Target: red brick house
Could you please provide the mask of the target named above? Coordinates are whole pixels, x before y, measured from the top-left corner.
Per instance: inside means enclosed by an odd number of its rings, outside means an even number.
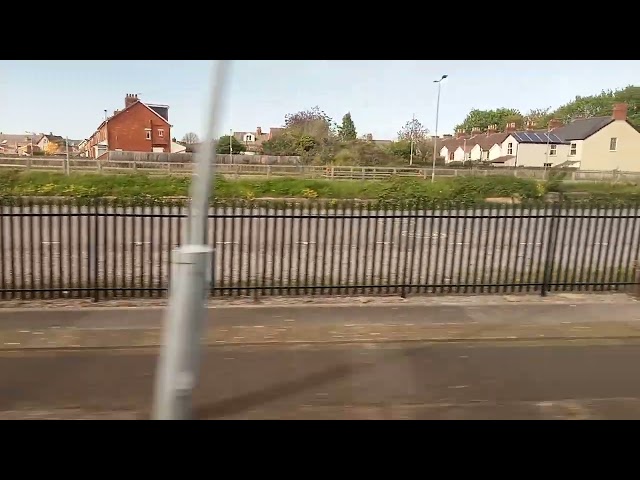
[[[142,103],[136,95],[127,94],[125,98],[125,109],[114,111],[113,115],[105,119],[86,143],[86,152],[90,158],[99,158],[111,151],[152,152],[171,153],[171,126],[168,121],[168,106]]]

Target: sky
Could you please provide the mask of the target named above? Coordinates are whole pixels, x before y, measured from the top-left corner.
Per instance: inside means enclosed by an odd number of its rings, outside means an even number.
[[[254,131],[259,126],[263,131],[283,125],[285,115],[317,106],[339,123],[345,113],[350,111],[359,135],[371,133],[375,139],[395,139],[399,130],[414,115],[433,135],[436,125],[437,81],[444,73],[449,77],[442,83],[438,134],[451,133],[472,108],[489,109],[504,107],[516,108],[524,113],[531,108],[557,107],[572,100],[575,96],[597,94],[603,89],[620,88],[640,82],[640,61],[635,60],[256,60],[232,61],[226,83],[222,116],[215,135],[225,134],[229,131]],[[181,139],[186,132],[195,132],[203,138],[214,60],[73,60],[19,61],[0,60],[0,133],[49,132],[75,139],[88,138],[102,121],[105,109],[111,114],[114,110],[123,108],[125,93],[137,93],[141,101],[170,105],[169,119],[172,126],[172,136]]]

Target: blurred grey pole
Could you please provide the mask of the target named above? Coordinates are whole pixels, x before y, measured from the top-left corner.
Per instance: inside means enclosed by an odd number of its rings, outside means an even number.
[[[66,138],[66,153],[65,170],[65,174],[68,175],[70,174],[69,155],[69,144],[68,135]]]
[[[230,164],[233,164],[233,154],[232,145],[233,131],[231,128],[230,131],[229,139],[230,145]]]
[[[209,200],[213,175],[213,165],[216,153],[216,134],[222,106],[224,82],[227,74],[228,60],[218,60],[212,80],[211,101],[204,141],[196,154],[195,174],[191,183],[191,196],[190,217],[186,233],[186,244],[176,249],[172,258],[172,279],[169,289],[169,300],[165,315],[162,349],[158,363],[154,396],[153,418],[160,420],[175,420],[190,419],[192,415],[192,393],[197,381],[199,371],[201,334],[206,311],[207,279],[210,275],[210,261],[213,251],[206,243],[206,230],[208,222]]]
[[[437,98],[436,119],[435,129],[434,144],[433,158],[432,169],[431,181],[434,182],[435,178],[435,172],[437,153],[438,126],[439,118],[439,111],[441,88],[441,83],[444,79],[448,77],[445,73],[439,80],[435,80],[434,83],[438,83],[438,94]]]

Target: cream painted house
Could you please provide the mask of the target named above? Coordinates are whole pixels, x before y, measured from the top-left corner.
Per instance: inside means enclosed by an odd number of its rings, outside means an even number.
[[[484,147],[478,143],[472,148],[470,153],[470,157],[472,161],[490,161],[496,159],[502,155],[502,143],[495,143],[489,147],[485,146]]]
[[[501,144],[502,157],[513,157],[513,166],[523,167],[544,168],[550,168],[567,162],[569,154],[569,143],[561,138],[553,132],[527,131],[511,132]]]
[[[551,131],[570,144],[567,159],[582,170],[609,171],[616,170],[632,172],[640,172],[640,132],[627,121],[627,104],[615,104],[612,115],[575,120],[569,124]]]

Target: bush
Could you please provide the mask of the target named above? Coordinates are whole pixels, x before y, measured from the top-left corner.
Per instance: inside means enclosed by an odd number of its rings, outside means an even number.
[[[637,185],[585,184],[562,183],[554,178],[547,183],[509,177],[456,177],[440,179],[435,182],[416,178],[396,178],[378,181],[343,181],[290,178],[229,180],[218,176],[212,189],[212,199],[241,199],[250,200],[267,197],[282,198],[330,199],[347,200],[351,199],[376,200],[383,202],[414,202],[437,201],[454,202],[461,205],[470,205],[478,203],[489,197],[508,197],[530,200],[543,198],[546,193],[560,189],[568,196],[577,191],[582,192],[581,198],[596,201],[640,201],[640,189]],[[54,197],[91,198],[114,197],[120,199],[146,201],[162,201],[168,197],[186,197],[189,193],[190,177],[175,176],[117,175],[75,174],[68,176],[59,173],[8,171],[0,171],[0,197]]]

